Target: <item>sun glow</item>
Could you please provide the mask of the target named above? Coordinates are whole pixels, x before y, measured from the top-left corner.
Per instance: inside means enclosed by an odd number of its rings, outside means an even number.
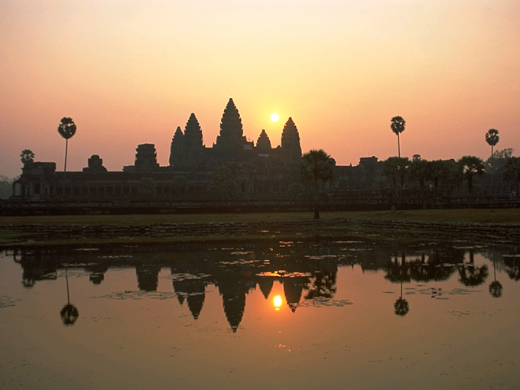
[[[280,310],[280,308],[282,304],[282,297],[280,295],[276,295],[273,299],[273,304],[276,310]]]
[[[270,118],[273,122],[277,122],[279,119],[279,115],[275,113],[271,114]]]

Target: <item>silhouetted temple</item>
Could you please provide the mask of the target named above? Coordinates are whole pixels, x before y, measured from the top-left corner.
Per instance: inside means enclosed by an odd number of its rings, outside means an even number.
[[[129,199],[145,198],[149,200],[153,198],[162,199],[189,194],[190,198],[245,198],[257,194],[286,193],[291,183],[300,183],[299,164],[302,153],[298,130],[292,118],[288,119],[282,131],[280,146],[274,147],[264,129],[259,135],[256,145],[245,137],[239,110],[230,98],[222,115],[219,134],[211,148],[203,145],[203,132],[195,114],[191,114],[183,130],[177,126],[171,141],[169,166],[162,167],[158,164],[155,144],[142,144],[137,146],[134,164],[124,167],[120,172],[108,172],[100,156],[94,155],[88,159],[88,165],[80,172],[57,172],[55,163],[39,162],[29,162],[23,166],[21,177],[13,183],[13,199],[37,200],[65,199],[91,201],[114,200],[123,202]]]
[[[121,171],[107,171],[99,154],[88,158],[88,166],[77,172],[56,171],[56,162],[24,161],[21,177],[13,182],[13,196],[0,207],[2,215],[37,213],[91,213],[231,211],[289,211],[314,209],[314,185],[302,181],[301,174],[302,153],[299,130],[290,116],[283,127],[279,146],[274,147],[266,131],[262,129],[255,143],[245,136],[241,117],[233,100],[229,99],[221,118],[220,131],[211,147],[206,147],[203,142],[203,131],[194,112],[190,115],[183,130],[178,126],[172,135],[168,166],[159,166],[155,145],[146,143],[137,146],[133,165],[124,166]],[[396,204],[409,208],[442,207],[455,207],[467,204],[467,195],[463,179],[455,174],[459,166],[455,160],[446,160],[449,179],[436,190],[434,179],[419,178],[407,168],[399,173],[391,165],[372,157],[361,157],[358,166],[334,166],[334,177],[319,185],[318,195],[321,208],[329,210],[387,209]],[[479,204],[495,208],[495,200],[487,195],[509,195],[509,203],[516,202],[515,183],[503,181],[497,172],[485,175],[482,181]],[[421,161],[420,155],[414,155],[414,161]]]

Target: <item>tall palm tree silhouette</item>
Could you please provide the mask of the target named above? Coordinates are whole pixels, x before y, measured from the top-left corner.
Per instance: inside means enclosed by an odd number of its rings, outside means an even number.
[[[405,125],[406,123],[404,119],[400,116],[396,116],[391,119],[391,128],[393,132],[397,135],[398,141],[398,157],[402,157],[400,155],[400,141],[399,134],[403,132],[405,129]]]
[[[486,141],[491,147],[491,159],[493,156],[493,147],[498,143],[500,138],[499,138],[498,134],[499,134],[498,130],[494,129],[489,129],[485,136]]]
[[[69,286],[68,279],[67,268],[65,268],[66,283],[67,291],[67,303],[60,312],[61,317],[64,325],[69,326],[74,325],[79,315],[79,311],[75,306],[70,303],[70,299]]]
[[[469,203],[470,209],[472,206],[472,201],[473,179],[476,176],[483,176],[485,173],[485,166],[483,161],[479,158],[475,156],[464,156],[458,160],[459,167],[462,173],[463,178],[467,183],[469,195]]]
[[[303,179],[308,182],[313,183],[314,187],[315,201],[314,219],[319,219],[319,206],[318,204],[319,200],[318,193],[320,180],[324,183],[333,178],[334,174],[334,167],[336,163],[334,159],[324,151],[320,149],[321,150],[311,150],[303,155],[301,160],[300,173]]]
[[[68,139],[75,135],[76,130],[76,126],[72,118],[68,117],[63,117],[60,122],[58,129],[59,134],[66,140],[65,153],[64,167],[63,184],[63,197],[65,197],[65,176],[67,160],[68,144]]]

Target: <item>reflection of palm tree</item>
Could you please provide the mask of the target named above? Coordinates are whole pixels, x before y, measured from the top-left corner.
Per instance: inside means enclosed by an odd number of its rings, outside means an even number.
[[[67,269],[66,267],[65,272],[66,279],[67,295],[67,303],[60,312],[61,317],[64,325],[69,326],[74,324],[79,316],[79,311],[75,306],[70,303],[70,298],[68,278]]]
[[[401,316],[405,316],[409,311],[409,305],[407,301],[401,297],[397,300],[396,301],[394,305],[395,313],[397,315]]]
[[[402,298],[403,288],[403,281],[401,278],[401,293],[400,298],[398,298],[394,304],[395,315],[404,316],[409,312],[409,306],[408,302],[404,299]]]
[[[496,274],[495,261],[493,260],[494,280],[490,285],[489,287],[489,291],[493,298],[498,298],[502,296],[502,291],[503,287],[502,287],[501,283],[496,280]]]

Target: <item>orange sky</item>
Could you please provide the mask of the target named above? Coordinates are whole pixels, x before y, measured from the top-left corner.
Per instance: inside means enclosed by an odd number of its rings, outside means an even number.
[[[91,154],[99,154],[108,170],[119,170],[134,163],[136,145],[147,142],[156,144],[159,163],[167,166],[171,139],[177,126],[183,127],[193,111],[201,124],[205,146],[210,146],[216,141],[223,109],[231,96],[241,115],[245,135],[255,143],[262,129],[266,130],[273,146],[279,145],[282,126],[290,115],[299,129],[303,151],[321,148],[334,157],[339,165],[357,164],[360,157],[375,155],[381,160],[397,155],[397,139],[389,128],[391,116],[402,115],[408,123],[401,137],[402,156],[418,154],[427,159],[456,158],[469,154],[486,159],[491,152],[483,137],[489,128],[497,128],[501,139],[495,149],[514,148],[516,156],[520,150],[520,49],[520,5],[519,1],[447,0],[428,1],[410,0],[276,0],[150,0],[1,0],[0,5],[0,173],[11,178],[21,173],[20,150],[33,149],[37,161],[54,161],[63,170],[64,141],[57,132],[58,123],[63,116],[72,116],[79,130],[69,142],[68,170],[82,170]],[[269,117],[275,111],[281,120],[274,124]]]

